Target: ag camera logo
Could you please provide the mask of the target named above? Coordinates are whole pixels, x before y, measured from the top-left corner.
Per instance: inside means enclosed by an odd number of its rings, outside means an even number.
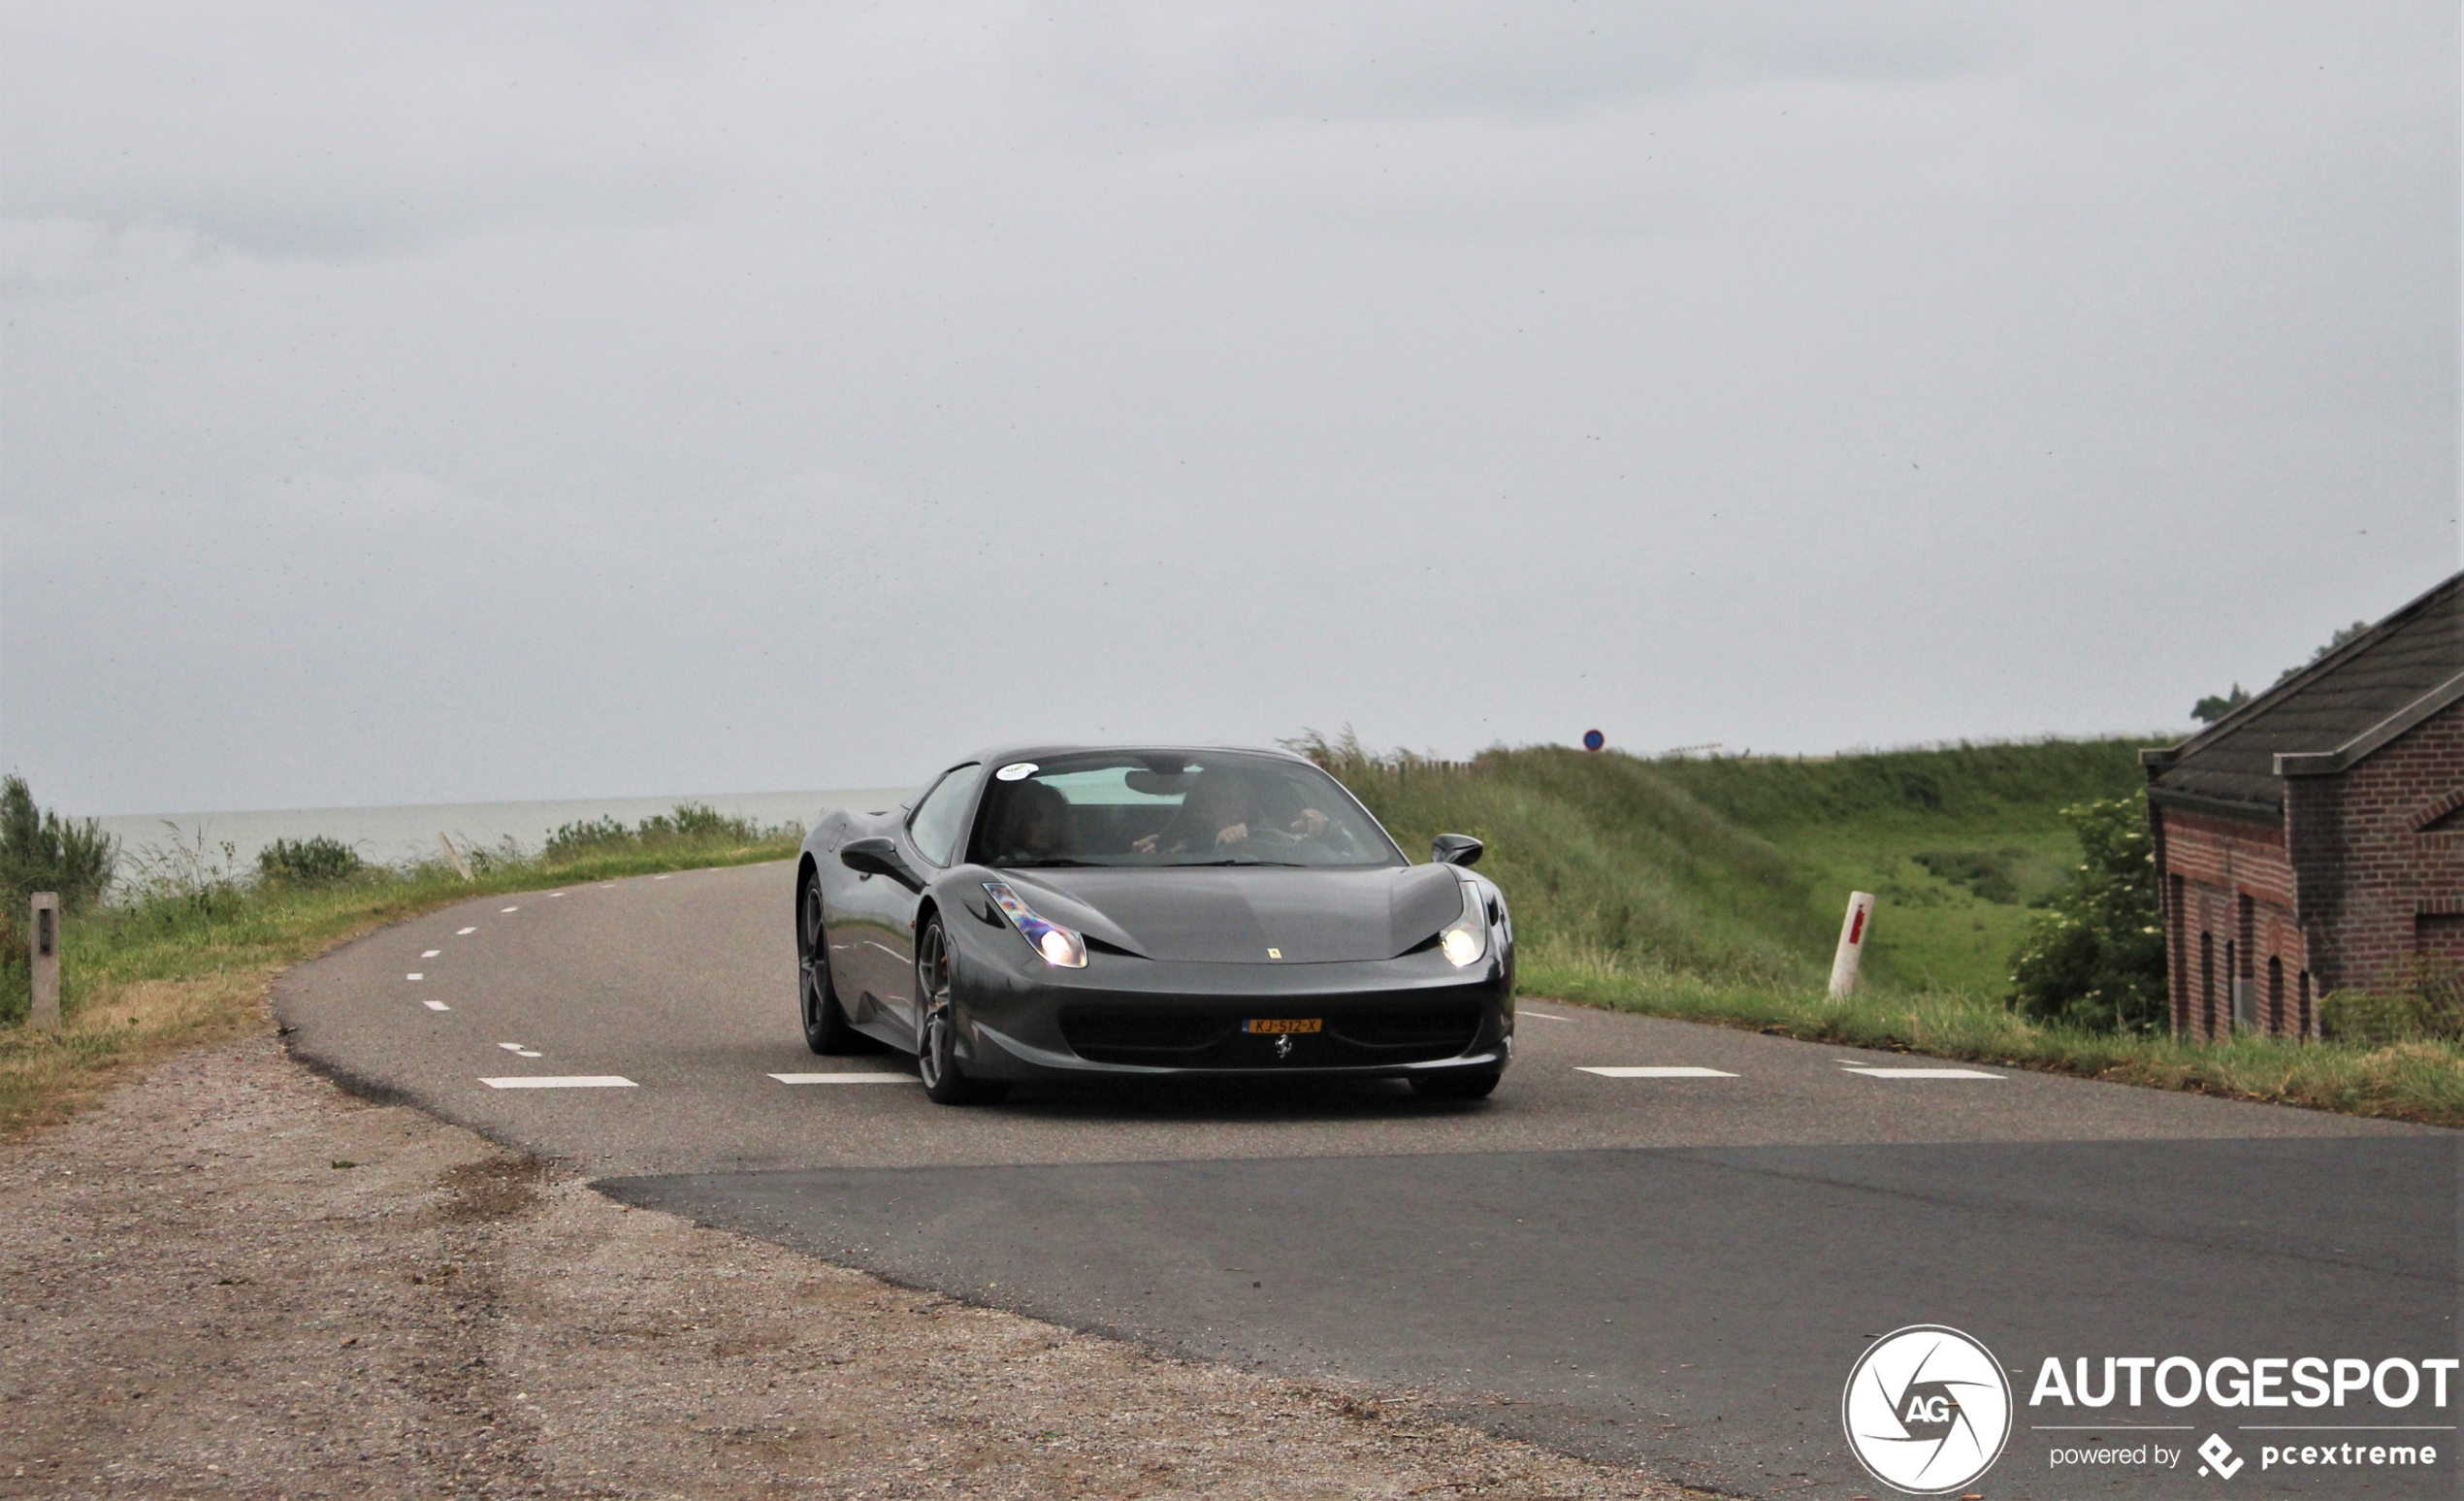
[[[1867,1471],[1886,1485],[1910,1494],[1930,1495],[1958,1491],[1983,1475],[1997,1460],[2010,1430],[2014,1403],[2002,1366],[1990,1351],[1963,1332],[1940,1325],[1913,1325],[1891,1332],[1871,1346],[1854,1366],[1843,1393],[1842,1419],[1849,1446]]]

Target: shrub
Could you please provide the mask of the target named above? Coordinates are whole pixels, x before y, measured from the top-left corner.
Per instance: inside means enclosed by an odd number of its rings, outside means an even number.
[[[646,818],[632,830],[611,816],[560,826],[543,844],[542,859],[552,864],[614,850],[675,845],[750,845],[801,836],[801,829],[790,825],[767,830],[752,819],[726,815],[704,804],[684,803],[665,813]]]
[[[678,804],[670,814],[655,815],[639,824],[638,834],[642,842],[686,841],[704,842],[730,841],[745,843],[761,842],[762,831],[753,820],[724,815],[703,803]]]
[[[2149,830],[2144,791],[2127,798],[2092,800],[2063,809],[2061,816],[2076,832],[2087,857],[2068,887],[2057,895],[2014,958],[2010,1006],[2028,1017],[2105,1031],[2149,1031],[2166,1023],[2165,948],[2156,899],[2153,837]]]
[[[355,848],[328,836],[316,835],[299,841],[277,838],[257,855],[259,878],[270,882],[308,885],[332,882],[353,876],[365,866]]]
[[[616,846],[627,846],[635,842],[635,836],[625,825],[610,816],[594,821],[569,823],[559,827],[546,840],[542,852],[543,858],[552,862],[572,860],[585,854]]]
[[[2332,1040],[2387,1043],[2418,1039],[2464,1037],[2464,977],[2453,961],[2432,957],[2415,960],[2396,976],[2394,985],[2384,990],[2351,989],[2329,993],[2318,1002],[2321,1036]]]

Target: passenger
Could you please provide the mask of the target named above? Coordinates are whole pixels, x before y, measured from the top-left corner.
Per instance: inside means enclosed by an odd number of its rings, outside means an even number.
[[[1016,788],[1004,803],[993,847],[995,865],[1054,859],[1065,855],[1071,848],[1072,810],[1066,799],[1055,788],[1031,781]]]

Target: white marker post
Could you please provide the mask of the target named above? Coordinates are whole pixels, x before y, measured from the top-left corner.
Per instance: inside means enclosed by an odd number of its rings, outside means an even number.
[[[59,983],[60,903],[57,894],[36,892],[31,898],[31,931],[30,935],[31,992],[28,1025],[44,1030],[57,1030],[60,1026]]]
[[[1856,989],[1862,951],[1870,927],[1870,915],[1875,899],[1871,893],[1851,892],[1830,981],[1829,995],[1833,1001],[1847,998]]]
[[[438,837],[449,859],[463,879],[467,882],[473,879],[472,873],[461,853],[457,850],[448,836],[440,831]]]

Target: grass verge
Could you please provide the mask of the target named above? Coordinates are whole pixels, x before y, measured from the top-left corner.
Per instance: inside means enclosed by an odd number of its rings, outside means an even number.
[[[131,1070],[185,1048],[267,1027],[270,983],[280,970],[378,928],[469,898],[680,869],[739,865],[791,858],[798,837],[788,833],[747,839],[739,828],[705,836],[600,844],[571,861],[491,858],[467,881],[447,865],[366,869],[346,880],[308,885],[207,880],[78,914],[62,926],[63,1026],[55,1034],[21,1026],[27,998],[12,994],[0,1034],[0,1141],[68,1117]]]
[[[2254,1034],[2208,1044],[2158,1036],[2097,1032],[2036,1023],[2008,1011],[1999,999],[1957,989],[1921,992],[1869,991],[1836,1003],[1810,990],[1799,993],[1752,982],[1718,981],[1673,972],[1637,972],[1609,958],[1543,951],[1525,960],[1517,987],[1527,995],[1755,1030],[1805,1040],[1895,1051],[2250,1100],[2454,1127],[2464,1126],[2464,1048],[2448,1039],[2419,1039],[2389,1044],[2279,1041]]]

